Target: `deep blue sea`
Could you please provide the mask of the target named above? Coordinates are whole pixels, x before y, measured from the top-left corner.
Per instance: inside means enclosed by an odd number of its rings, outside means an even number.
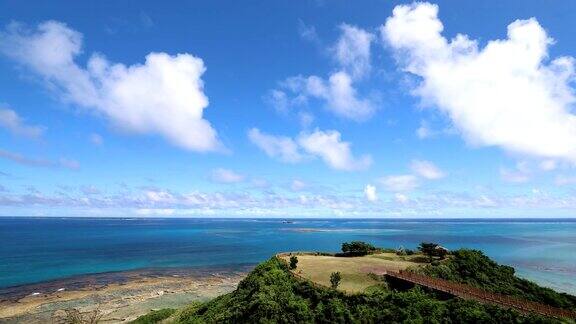
[[[151,219],[87,218],[20,218],[0,217],[0,288],[28,284],[86,274],[152,268],[177,267],[239,267],[258,263],[281,251],[337,251],[343,241],[362,240],[379,246],[415,248],[422,241],[437,242],[451,249],[463,247],[480,249],[499,262],[515,267],[521,276],[558,290],[576,294],[576,219],[536,220],[532,219],[512,220],[491,220],[481,219],[451,220],[314,219],[284,221],[276,219]]]

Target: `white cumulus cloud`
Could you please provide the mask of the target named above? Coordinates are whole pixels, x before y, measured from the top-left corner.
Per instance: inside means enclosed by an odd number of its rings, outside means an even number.
[[[34,31],[18,24],[10,24],[5,31],[0,33],[0,52],[28,68],[42,78],[50,87],[55,90],[67,101],[91,110],[105,117],[120,129],[133,133],[160,135],[173,144],[186,149],[201,152],[223,150],[216,132],[208,121],[203,118],[203,111],[208,105],[208,99],[204,93],[202,76],[206,69],[203,60],[190,54],[171,55],[164,53],[151,53],[147,55],[144,63],[127,66],[123,64],[110,62],[101,55],[95,54],[89,58],[86,67],[80,65],[76,60],[82,52],[82,34],[57,21],[49,21],[39,24]]]
[[[357,121],[361,121],[365,120],[371,116],[375,110],[374,104],[369,99],[359,97],[357,91],[354,87],[352,78],[350,74],[344,71],[338,71],[331,74],[327,80],[314,75],[306,77],[298,76],[289,78],[282,83],[283,91],[273,90],[271,94],[271,98],[277,109],[285,109],[289,105],[299,105],[308,102],[309,98],[322,99],[325,103],[325,108],[340,117]],[[293,94],[290,100],[288,94],[284,91],[290,91]]]
[[[364,190],[364,194],[367,200],[371,202],[374,202],[378,200],[377,191],[376,187],[372,185],[369,184],[365,186]]]
[[[337,170],[350,171],[364,170],[372,164],[372,159],[370,155],[363,155],[359,157],[354,156],[351,150],[351,143],[342,140],[341,135],[338,131],[332,130],[323,131],[317,129],[312,132],[301,132],[296,139],[284,136],[271,135],[261,132],[258,128],[253,128],[248,133],[249,139],[269,156],[280,160],[280,161],[292,163],[299,162],[315,157],[319,157],[330,167]]]
[[[426,2],[394,7],[393,14],[381,28],[381,37],[395,52],[403,70],[419,77],[421,81],[412,93],[421,98],[424,104],[433,106],[449,117],[454,125],[468,142],[475,145],[496,146],[512,152],[544,158],[576,161],[576,117],[573,113],[575,98],[571,83],[574,79],[574,57],[563,57],[549,58],[549,46],[554,43],[536,19],[516,20],[508,26],[507,39],[489,40],[484,47],[480,47],[478,42],[461,33],[449,41],[442,35],[443,25],[438,18],[438,6]]]
[[[355,157],[351,151],[351,144],[341,140],[341,134],[337,131],[332,130],[326,131],[316,130],[311,133],[301,133],[298,138],[298,142],[303,149],[310,154],[318,156],[323,159],[325,163],[334,169],[347,171],[362,170],[368,168],[372,163],[372,158],[368,155],[363,155],[359,157]]]

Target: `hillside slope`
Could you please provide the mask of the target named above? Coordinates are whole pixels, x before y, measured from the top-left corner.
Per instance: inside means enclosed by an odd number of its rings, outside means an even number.
[[[433,294],[414,288],[407,291],[393,291],[384,287],[362,294],[349,295],[330,289],[314,286],[308,282],[295,279],[290,273],[286,264],[275,257],[256,267],[239,285],[234,292],[219,297],[205,304],[193,305],[176,313],[167,321],[177,323],[334,323],[380,323],[403,322],[426,323],[557,323],[558,321],[537,316],[525,316],[514,311],[457,299],[442,300]]]
[[[517,297],[522,299],[529,300],[561,308],[576,310],[576,297],[565,293],[559,293],[549,288],[542,287],[533,282],[515,276],[515,271],[512,267],[498,264],[478,250],[460,249],[452,253],[451,257],[443,262],[422,267],[417,269],[417,272],[431,276],[455,282],[463,283],[477,287],[488,291]]]

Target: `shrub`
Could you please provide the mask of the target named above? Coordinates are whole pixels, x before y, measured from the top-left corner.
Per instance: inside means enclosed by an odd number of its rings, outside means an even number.
[[[439,259],[444,259],[448,253],[449,251],[443,247],[438,244],[434,243],[432,243],[422,242],[418,248],[423,254],[429,257],[429,261],[432,262],[434,256],[441,258]]]
[[[331,272],[330,279],[331,287],[334,289],[336,289],[338,286],[341,280],[341,276],[340,272],[333,272],[332,274]]]
[[[418,248],[424,255],[425,255],[429,257],[429,260],[431,263],[435,252],[435,250],[438,246],[438,244],[434,243],[421,242]]]
[[[291,256],[290,259],[289,267],[292,271],[293,270],[297,268],[298,258],[295,256]]]
[[[359,241],[351,241],[353,242],[348,242],[342,243],[341,249],[343,253],[347,254],[348,255],[355,255],[360,256],[375,252],[377,248],[370,244],[365,242]]]

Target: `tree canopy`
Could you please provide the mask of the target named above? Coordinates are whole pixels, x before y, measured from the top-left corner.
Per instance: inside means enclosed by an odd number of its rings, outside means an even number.
[[[353,255],[366,255],[374,252],[378,249],[376,247],[368,243],[360,241],[351,241],[353,242],[348,242],[342,243],[341,249],[343,253]]]

